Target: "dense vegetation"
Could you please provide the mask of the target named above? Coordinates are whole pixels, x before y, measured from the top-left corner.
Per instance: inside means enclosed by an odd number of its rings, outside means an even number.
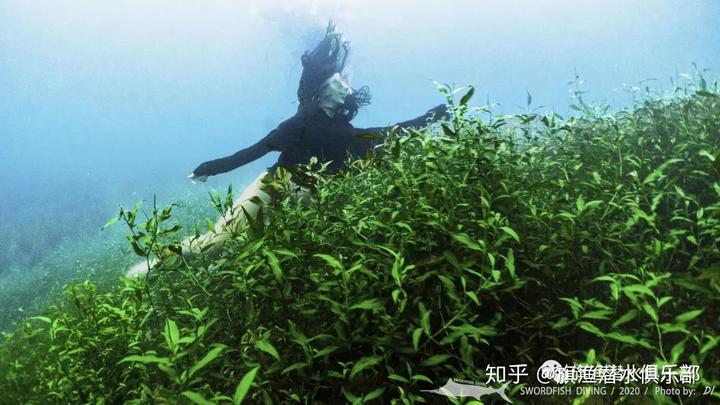
[[[549,357],[570,364],[699,364],[702,376],[695,387],[720,384],[720,336],[720,99],[717,85],[709,86],[701,78],[696,86],[677,90],[673,97],[645,96],[630,110],[611,114],[579,101],[574,118],[530,113],[496,118],[467,107],[472,89],[457,100],[450,88],[440,87],[453,107],[454,117],[433,130],[392,133],[381,153],[353,163],[347,173],[332,177],[309,167],[301,169],[307,184],[317,191],[307,206],[291,196],[287,172],[279,172],[269,186],[278,194],[277,203],[214,258],[200,257],[191,261],[168,257],[143,280],[122,279],[123,284],[103,293],[91,281],[67,287],[63,299],[40,315],[23,321],[0,342],[0,388],[7,403],[296,403],[382,402],[409,403],[447,400],[419,391],[438,387],[451,377],[485,382],[485,366],[525,363],[536,367]],[[147,221],[140,221],[142,206],[120,211],[119,222],[130,226],[132,248],[141,256],[177,248],[179,228],[171,224],[174,207],[147,209]],[[709,399],[658,396],[653,401],[704,403]],[[534,400],[519,396],[519,384],[508,392],[518,402]],[[217,194],[212,201],[222,211],[229,201]],[[637,400],[616,395],[608,401]]]
[[[7,257],[0,257],[0,332],[9,331],[14,322],[44,310],[50,302],[58,299],[66,285],[90,279],[100,288],[106,291],[118,284],[117,278],[122,269],[134,264],[137,260],[130,245],[122,239],[126,230],[121,227],[112,227],[99,231],[108,214],[101,214],[96,206],[88,216],[94,218],[75,221],[66,218],[61,220],[57,211],[38,216],[31,221],[11,226],[12,231],[0,237],[0,246],[10,246]],[[168,187],[167,190],[157,191],[162,195],[182,196],[183,208],[173,216],[173,222],[182,224],[185,229],[194,229],[194,224],[201,218],[212,215],[214,210],[207,205],[207,194],[192,194],[177,187]],[[61,200],[60,205],[65,209],[71,209]],[[85,202],[96,203],[96,199],[84,200]],[[14,243],[5,243],[12,239]],[[56,242],[48,242],[51,238]]]

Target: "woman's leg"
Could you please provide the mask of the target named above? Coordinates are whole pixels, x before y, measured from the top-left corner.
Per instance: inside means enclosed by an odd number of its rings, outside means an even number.
[[[268,204],[272,202],[272,197],[264,191],[262,180],[268,174],[265,170],[251,183],[235,201],[232,208],[219,218],[215,225],[214,229],[199,236],[188,237],[181,242],[183,256],[188,258],[204,252],[211,255],[219,253],[225,241],[241,233],[246,229],[247,221],[246,213],[252,219],[256,218],[262,204]],[[148,261],[143,261],[130,268],[127,273],[126,277],[137,277],[148,273]],[[158,262],[156,258],[150,261],[150,269]],[[254,197],[259,198],[253,202]]]
[[[185,239],[182,243],[183,256],[192,256],[211,249],[214,253],[220,250],[223,242],[241,233],[246,229],[247,221],[246,213],[252,219],[256,218],[261,206],[272,202],[272,196],[263,190],[263,185],[262,180],[268,174],[265,170],[251,183],[235,201],[231,209],[218,219],[213,230],[197,237],[190,237]],[[255,202],[252,201],[256,196],[260,200]]]

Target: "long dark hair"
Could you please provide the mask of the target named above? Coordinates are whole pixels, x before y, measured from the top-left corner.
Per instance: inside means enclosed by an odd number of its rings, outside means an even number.
[[[303,69],[297,93],[299,103],[298,112],[307,112],[316,110],[318,106],[317,96],[324,82],[336,73],[342,74],[350,51],[350,43],[343,40],[341,33],[336,32],[334,23],[330,20],[323,40],[311,51],[306,51],[301,58]],[[343,110],[339,112],[348,122],[355,117],[360,107],[369,105],[371,98],[368,86],[364,86],[354,90],[345,98]]]
[[[371,95],[368,86],[364,86],[357,89],[353,89],[352,93],[346,97],[344,106],[345,108],[344,115],[347,121],[351,121],[357,114],[359,109],[364,106],[369,105],[371,101]]]

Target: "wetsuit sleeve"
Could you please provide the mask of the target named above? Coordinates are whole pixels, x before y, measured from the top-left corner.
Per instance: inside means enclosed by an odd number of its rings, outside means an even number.
[[[384,127],[379,127],[367,128],[360,131],[363,133],[380,134],[390,130],[393,126],[398,126],[402,128],[419,128],[427,125],[428,121],[433,122],[443,118],[447,116],[447,105],[441,104],[429,110],[424,114],[416,118],[398,123],[392,126]]]
[[[448,116],[447,110],[447,106],[445,104],[441,104],[429,110],[421,116],[410,120],[398,123],[396,125],[402,128],[417,128],[426,126],[430,122],[434,122]]]
[[[199,165],[192,173],[197,176],[208,176],[228,172],[253,161],[263,156],[270,151],[283,151],[289,147],[294,139],[299,127],[299,121],[294,117],[281,124],[262,139],[250,147],[241,150],[229,156],[205,162]]]

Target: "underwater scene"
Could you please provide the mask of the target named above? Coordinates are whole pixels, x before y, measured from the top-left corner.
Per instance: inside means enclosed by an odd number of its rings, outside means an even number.
[[[0,404],[720,404],[720,2],[709,0],[479,0],[421,1],[399,0],[215,0],[203,2],[159,0],[0,0]]]

